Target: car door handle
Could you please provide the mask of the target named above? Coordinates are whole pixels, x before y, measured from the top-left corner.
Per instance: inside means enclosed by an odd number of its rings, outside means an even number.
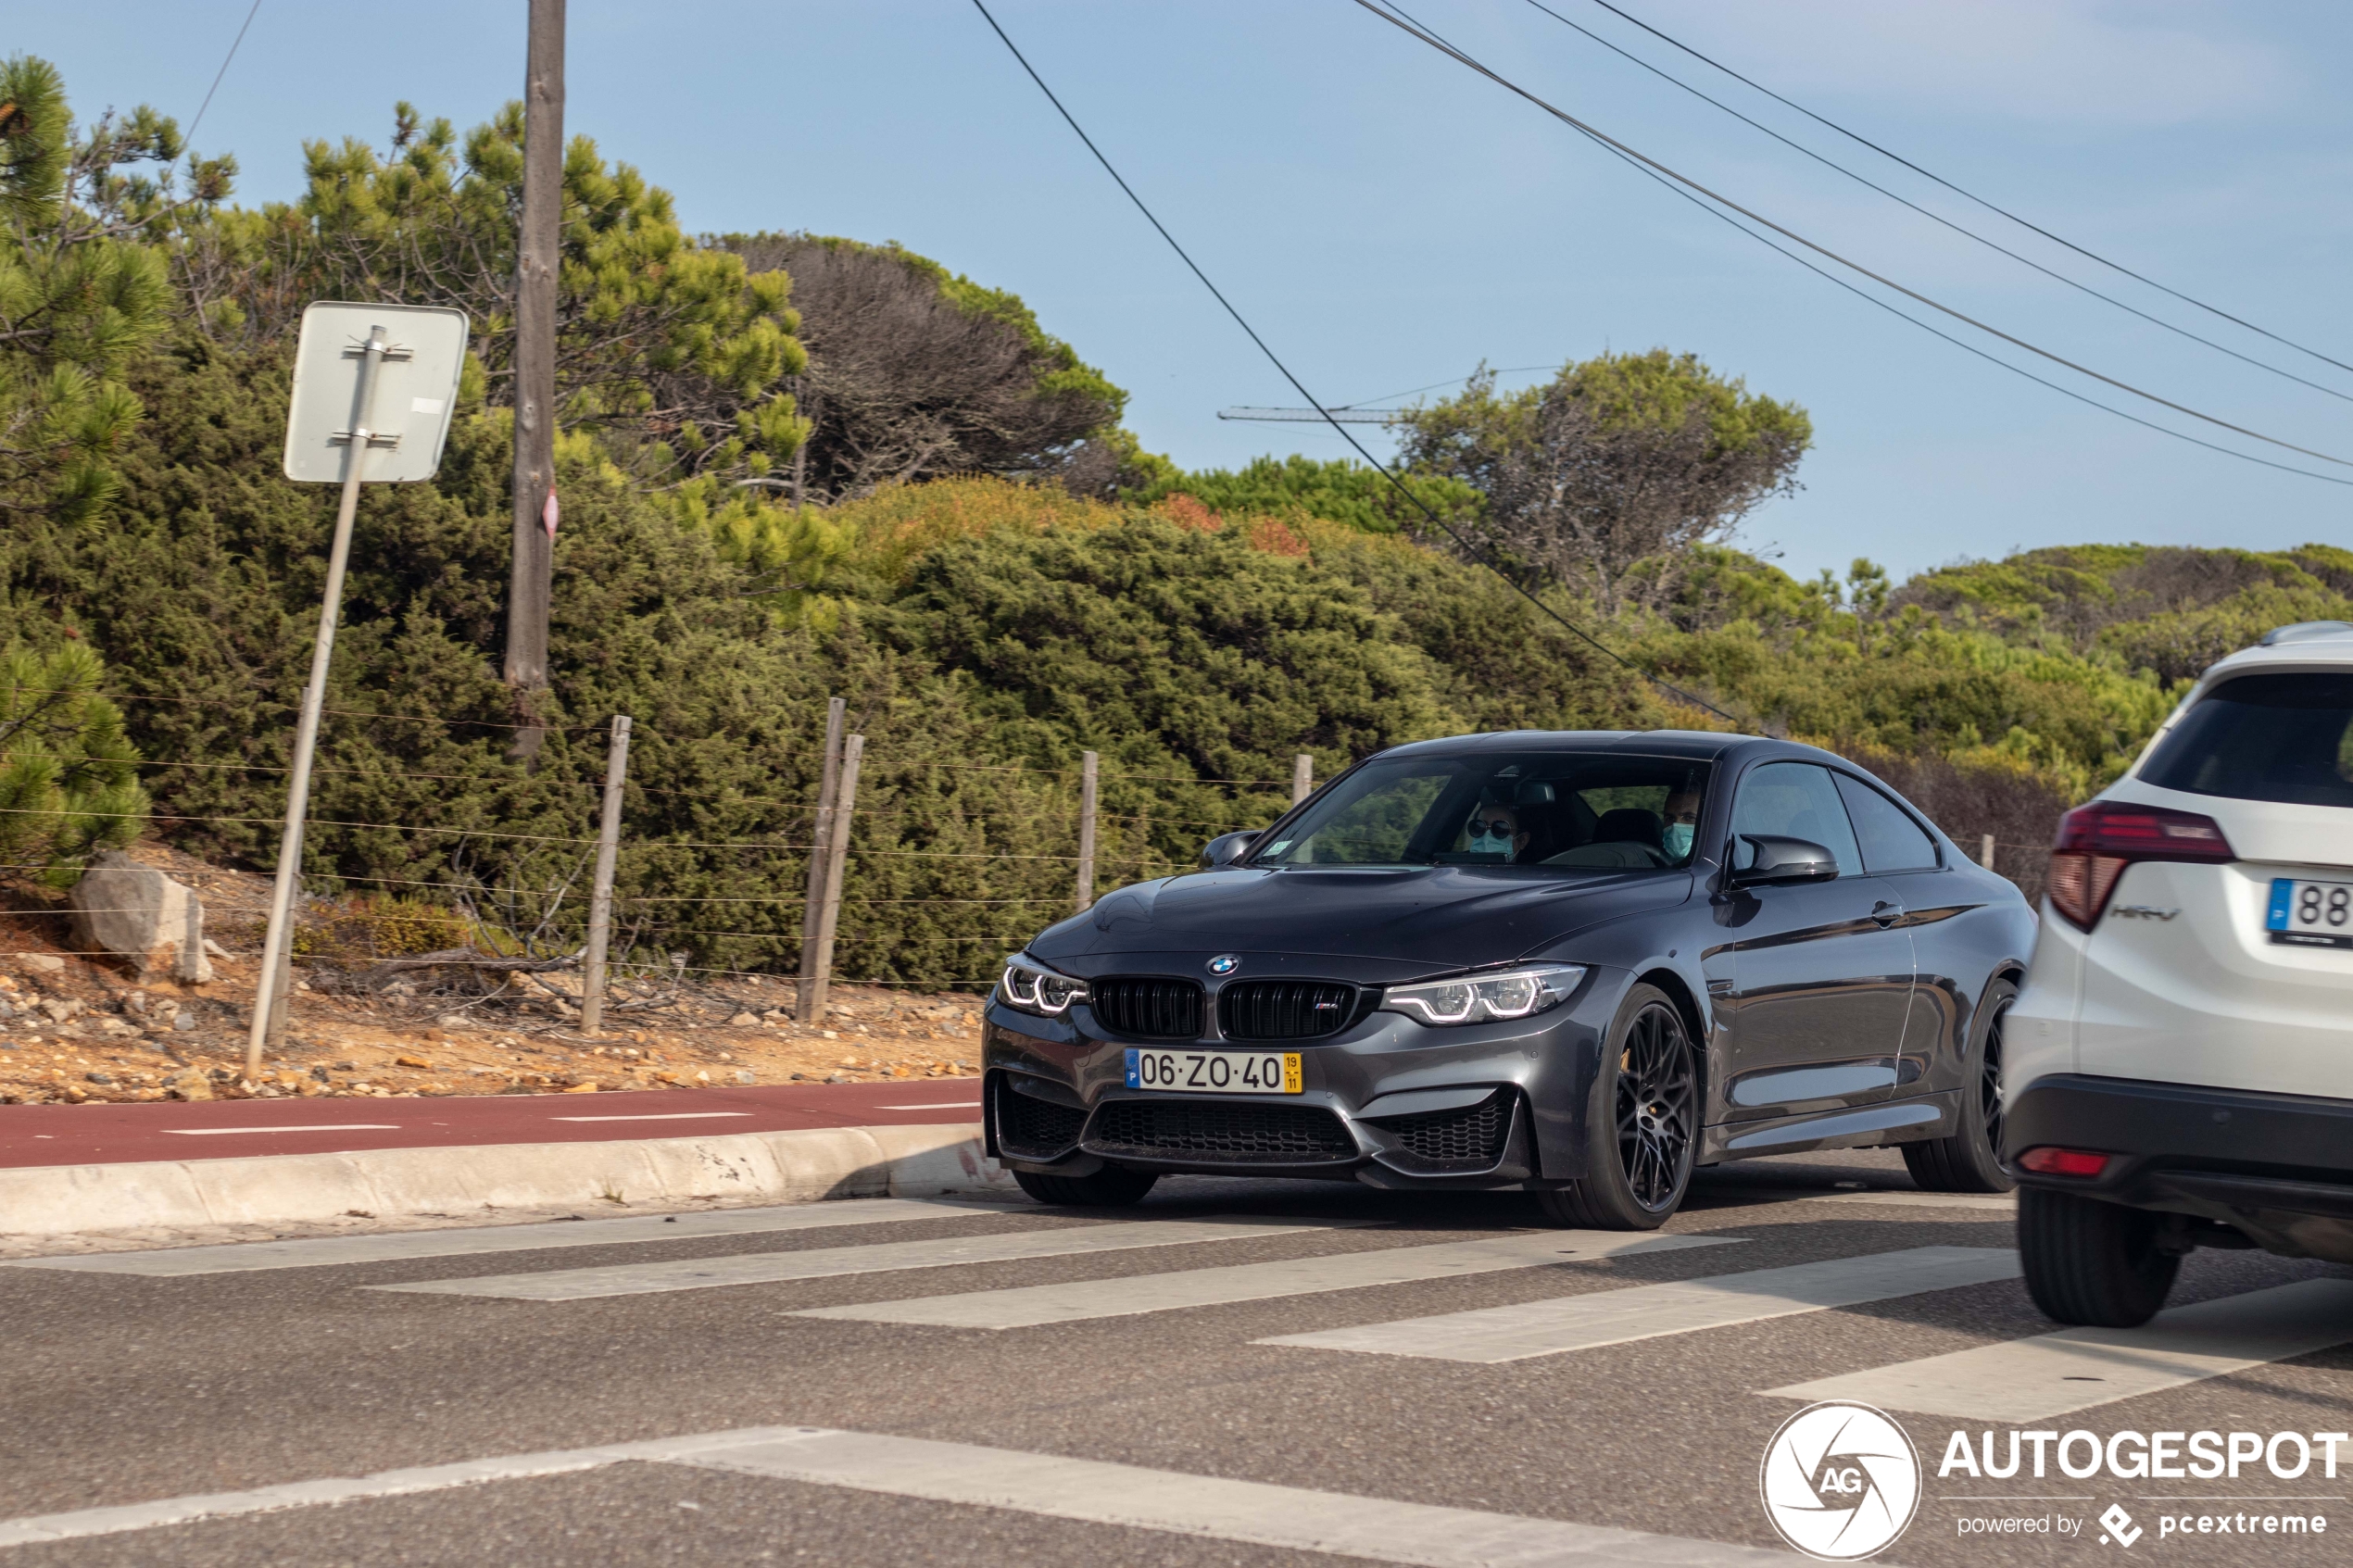
[[[1882,929],[1890,927],[1905,914],[1905,908],[1899,903],[1881,900],[1875,903],[1870,916]]]

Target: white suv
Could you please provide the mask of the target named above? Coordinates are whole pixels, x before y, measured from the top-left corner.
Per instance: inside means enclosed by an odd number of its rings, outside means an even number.
[[[2159,1310],[2184,1253],[2198,1246],[2250,1248],[2353,1263],[2353,624],[2327,621],[2281,628],[2209,669],[2125,776],[2061,822],[2031,972],[2007,1022],[2002,1146],[2004,1164],[2021,1185],[2019,1238],[2027,1282],[2038,1307],[2063,1323],[2130,1327]]]

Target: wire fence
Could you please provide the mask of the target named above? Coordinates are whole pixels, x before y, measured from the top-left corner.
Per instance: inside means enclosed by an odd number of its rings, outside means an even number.
[[[322,968],[376,965],[447,949],[543,961],[580,954],[599,917],[610,933],[611,977],[625,985],[651,976],[735,977],[899,986],[980,985],[1043,925],[1089,907],[1096,887],[1164,875],[1193,860],[1171,840],[1262,827],[1313,789],[1315,761],[1302,754],[1290,779],[1198,775],[1105,767],[1089,752],[1077,769],[893,759],[887,746],[863,754],[866,777],[888,781],[875,795],[828,801],[826,788],[772,794],[686,788],[663,779],[623,776],[610,898],[598,916],[588,866],[598,846],[602,784],[581,778],[513,779],[539,793],[542,833],[488,820],[393,822],[331,813],[306,825],[306,892],[296,943],[297,962]],[[2048,875],[2048,846],[1954,831],[1956,842],[2039,905]],[[399,766],[388,756],[383,766],[318,766],[321,778],[483,785],[483,774]],[[274,829],[282,819],[252,812],[192,810],[168,803],[152,815],[167,830]],[[283,775],[284,766],[267,760],[160,759],[137,765],[153,775]],[[966,774],[1043,787],[1017,802],[943,794]],[[221,935],[258,946],[257,913],[222,909]],[[696,834],[697,823],[732,818],[772,822],[768,832]],[[331,708],[346,719],[423,723],[427,716]],[[1189,793],[1156,811],[1150,790],[1173,784]],[[452,731],[510,728],[472,720],[443,720]],[[554,733],[587,737],[609,734],[605,726],[572,726]],[[839,771],[838,725],[826,770]],[[837,861],[838,883],[827,886],[826,856]],[[195,703],[205,700],[140,696],[123,700]],[[10,806],[0,818],[44,814]]]

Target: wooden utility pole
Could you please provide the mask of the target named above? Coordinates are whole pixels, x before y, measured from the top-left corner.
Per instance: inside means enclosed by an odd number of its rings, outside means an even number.
[[[847,700],[836,696],[829,700],[822,761],[821,784],[815,811],[807,882],[795,1016],[803,1024],[813,1022],[821,997],[818,942],[826,901],[826,874],[840,770]]]
[[[1294,759],[1291,790],[1291,799],[1294,806],[1304,800],[1314,792],[1314,759],[1311,754],[1297,754]]]
[[[525,694],[547,685],[553,541],[559,521],[554,479],[556,317],[562,204],[565,0],[529,0],[523,182],[515,309],[512,559],[504,679]],[[516,751],[535,754],[541,732],[535,727],[519,732]]]
[[[815,972],[803,1023],[822,1024],[826,1008],[846,864],[864,741],[862,735],[852,734],[844,739],[837,805],[833,814],[826,847],[827,872],[815,950]]]

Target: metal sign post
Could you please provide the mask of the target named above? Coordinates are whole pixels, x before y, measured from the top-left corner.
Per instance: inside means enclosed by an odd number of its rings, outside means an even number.
[[[291,759],[286,814],[250,1029],[245,1075],[256,1079],[291,941],[291,911],[298,880],[308,787],[360,486],[363,481],[394,482],[428,478],[437,469],[463,364],[468,321],[461,311],[422,307],[321,303],[310,306],[304,314],[288,425],[283,472],[296,483],[339,482],[342,488],[330,549],[319,628]]]

